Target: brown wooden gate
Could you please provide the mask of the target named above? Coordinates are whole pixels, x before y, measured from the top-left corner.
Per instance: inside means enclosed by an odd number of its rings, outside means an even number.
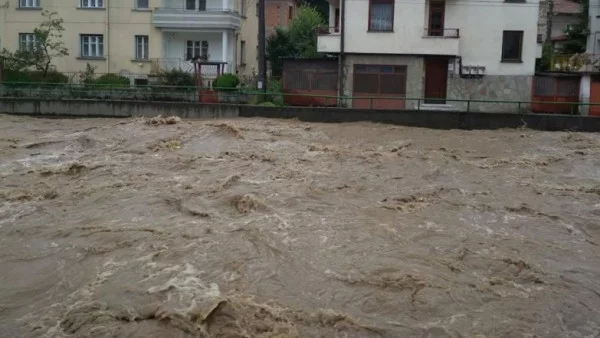
[[[580,76],[576,74],[553,74],[543,75],[539,74],[533,78],[533,85],[531,110],[536,113],[578,114],[578,109],[580,80]]]
[[[592,76],[590,86],[590,103],[599,104],[600,104],[600,76]],[[600,105],[591,105],[589,111],[589,115],[596,116],[600,116]]]
[[[448,69],[448,58],[425,58],[425,103],[438,104],[446,104]]]
[[[353,81],[353,95],[352,104],[353,108],[370,109],[405,109],[406,88],[407,74],[407,66],[391,65],[369,65],[355,64],[353,70],[354,70]]]

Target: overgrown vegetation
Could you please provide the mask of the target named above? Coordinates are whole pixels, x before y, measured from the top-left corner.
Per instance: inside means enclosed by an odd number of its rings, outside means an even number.
[[[187,87],[191,87],[195,86],[195,83],[193,75],[189,73],[182,70],[174,69],[173,70],[165,71],[160,74],[159,79],[159,84],[165,86],[174,86]]]
[[[266,52],[268,61],[271,63],[272,76],[281,76],[282,72],[283,58],[289,57],[312,58],[318,57],[317,46],[317,29],[324,24],[324,19],[318,10],[310,6],[300,6],[296,15],[290,23],[289,30],[277,29],[275,33],[267,39]]]
[[[62,33],[64,30],[62,18],[58,17],[58,13],[45,10],[41,13],[45,19],[33,32],[33,39],[30,44],[21,45],[19,49],[15,51],[10,51],[4,48],[0,52],[0,56],[4,61],[5,70],[16,73],[29,71],[34,69],[41,74],[43,79],[53,70],[52,63],[54,59],[69,55],[62,39]]]
[[[582,12],[578,16],[578,24],[570,25],[565,29],[565,34],[567,35],[568,39],[563,45],[560,50],[560,54],[573,54],[584,53],[586,50],[589,22],[589,0],[581,0]]]
[[[235,75],[230,73],[225,73],[217,77],[213,82],[213,88],[220,91],[229,91],[236,90],[240,83],[240,82],[239,78]]]
[[[551,70],[551,66],[552,60],[554,53],[554,49],[551,43],[545,43],[543,46],[542,52],[542,56],[541,58],[536,60],[536,71],[549,71]]]

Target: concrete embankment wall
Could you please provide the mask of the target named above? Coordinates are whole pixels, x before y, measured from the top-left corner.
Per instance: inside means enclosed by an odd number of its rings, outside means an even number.
[[[252,117],[279,118],[285,119],[296,118],[302,121],[333,123],[367,121],[400,125],[441,129],[492,129],[525,127],[538,130],[561,131],[577,131],[600,132],[600,117],[560,115],[502,113],[486,113],[442,111],[415,111],[363,110],[340,108],[284,107],[266,107],[262,106],[171,102],[115,101],[91,100],[66,100],[46,99],[2,98],[0,102],[0,113],[49,116],[94,117],[120,117],[168,115],[175,115],[185,118],[213,119],[217,118]]]

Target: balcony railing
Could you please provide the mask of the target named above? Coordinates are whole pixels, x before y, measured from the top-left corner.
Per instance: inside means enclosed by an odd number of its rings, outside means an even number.
[[[442,38],[458,38],[460,37],[460,33],[459,29],[450,28],[446,29],[435,29],[425,28],[423,37]]]
[[[155,59],[151,59],[151,73],[156,74],[167,71],[178,70],[189,73],[194,73],[194,65],[190,62],[182,59],[174,58],[159,58]]]
[[[564,72],[585,72],[600,71],[600,54],[591,54],[583,53],[585,54],[561,55],[554,55],[551,60],[551,71]]]
[[[335,27],[322,26],[317,28],[317,34],[320,35],[338,34],[340,32],[340,28],[336,26],[337,27]]]
[[[215,8],[207,8],[204,10],[189,10],[184,8],[162,7],[154,10],[152,18],[153,25],[158,28],[181,29],[239,29],[241,25],[241,18],[239,13],[233,8],[227,8],[223,7]]]

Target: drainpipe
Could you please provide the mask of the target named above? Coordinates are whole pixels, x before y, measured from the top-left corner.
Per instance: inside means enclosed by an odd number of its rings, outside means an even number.
[[[344,58],[345,22],[345,0],[340,0],[340,25],[340,51],[338,57],[338,106],[341,107],[344,105],[343,94],[344,96]]]
[[[109,2],[110,4],[110,0],[105,0],[106,9],[105,10],[106,35],[106,42],[104,45],[105,49],[106,71],[108,73],[110,73],[110,17],[109,13],[110,9]]]

